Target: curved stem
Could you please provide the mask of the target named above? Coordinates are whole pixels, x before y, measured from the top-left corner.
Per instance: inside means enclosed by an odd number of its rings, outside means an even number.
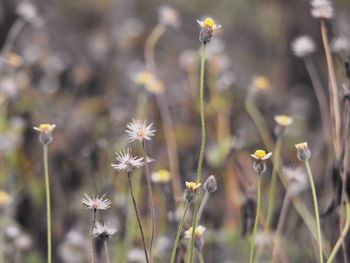
[[[175,261],[176,254],[178,245],[179,243],[180,237],[183,227],[185,219],[188,209],[190,205],[189,201],[188,203],[187,201],[186,206],[184,212],[179,225],[175,240],[174,245],[172,252],[170,263],[174,263]]]
[[[145,141],[144,139],[142,142],[143,153],[144,163],[146,173],[147,185],[148,196],[149,208],[151,212],[151,235],[149,247],[149,252],[150,260],[152,263],[152,248],[155,235],[156,221],[155,211],[153,198],[153,194],[151,180],[150,172],[147,160],[147,153]]]
[[[308,160],[304,161],[305,165],[309,179],[312,192],[314,207],[315,211],[315,215],[317,231],[318,238],[319,254],[319,262],[322,263],[323,261],[322,241],[321,235],[321,231],[319,218],[318,205],[316,192],[314,183],[310,166]]]
[[[142,240],[142,242],[144,250],[146,261],[147,263],[151,262],[149,260],[148,253],[146,247],[145,239],[143,230],[139,215],[135,199],[134,195],[133,190],[131,179],[131,172],[128,172],[128,180],[130,191],[136,216],[140,232]]]
[[[202,202],[198,211],[198,215],[197,218],[198,218],[197,222],[199,222],[201,218],[202,214],[207,202],[210,195],[210,193],[206,191],[206,192],[202,200]]]
[[[45,182],[46,200],[47,220],[47,262],[50,263],[52,262],[52,247],[51,226],[51,211],[50,190],[49,178],[48,165],[48,146],[47,144],[43,144],[43,154],[44,164]]]
[[[347,202],[345,206],[346,214],[346,221],[343,229],[339,237],[330,254],[328,259],[327,259],[326,263],[331,263],[334,259],[337,253],[337,252],[342,244],[343,241],[346,236],[347,232],[348,233],[350,225],[350,206],[348,202]]]
[[[253,263],[254,253],[255,243],[256,233],[258,225],[260,209],[260,201],[261,183],[261,176],[259,173],[258,177],[257,188],[257,203],[256,214],[253,231],[251,239],[250,254],[250,258],[249,262],[252,263]]]
[[[200,183],[201,179],[201,174],[204,154],[205,146],[206,135],[205,130],[205,122],[204,99],[204,83],[205,61],[205,44],[202,44],[201,52],[201,56],[200,79],[200,104],[201,126],[201,145],[198,164],[197,174],[196,179],[196,183]],[[192,263],[193,261],[193,254],[195,242],[195,231],[198,219],[197,218],[198,215],[199,201],[198,195],[199,191],[196,191],[197,197],[195,201],[194,213],[193,217],[192,228],[191,242],[189,258],[189,262]]]

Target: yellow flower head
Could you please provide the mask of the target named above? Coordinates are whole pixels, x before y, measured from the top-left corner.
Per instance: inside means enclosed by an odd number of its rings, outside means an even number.
[[[203,20],[204,21],[197,20],[197,22],[200,26],[200,27],[204,29],[205,28],[207,28],[211,30],[215,30],[221,28],[221,25],[217,25],[214,20],[215,19],[213,19],[209,17],[208,17]]]
[[[304,143],[299,143],[295,145],[296,149],[299,150],[303,150],[308,149],[308,143],[306,142],[302,142]]]
[[[264,76],[263,76],[260,75],[253,78],[252,86],[257,90],[262,91],[268,89],[271,85],[269,79]]]
[[[277,124],[283,127],[286,127],[292,124],[293,122],[293,118],[289,116],[285,115],[276,115],[274,118]]]
[[[202,183],[197,184],[196,182],[187,182],[186,180],[185,184],[187,189],[193,192],[202,185],[200,184]]]
[[[201,238],[204,233],[206,229],[204,226],[200,225],[198,225],[197,227],[196,225],[195,232],[195,238]],[[192,235],[193,227],[190,227],[189,229],[184,232],[184,237],[187,239],[191,239]]]
[[[307,142],[303,142],[303,143],[296,144],[295,146],[297,150],[297,156],[300,161],[306,161],[310,159],[311,153],[309,148]]]
[[[170,173],[168,170],[162,169],[152,173],[151,178],[154,183],[167,183],[169,182],[171,178]]]
[[[34,127],[34,131],[35,130],[41,133],[52,133],[56,126],[55,124],[40,124],[39,127]]]
[[[269,159],[272,155],[271,151],[270,153],[266,153],[266,151],[259,149],[255,151],[254,154],[251,154],[251,158],[252,157],[257,160],[265,160]]]
[[[134,80],[136,84],[144,86],[149,92],[153,93],[158,94],[164,91],[164,86],[162,82],[152,74],[150,72],[146,71],[142,71],[135,75],[135,77]]]
[[[10,196],[7,192],[3,191],[0,191],[0,207],[3,207],[7,205],[10,201]]]

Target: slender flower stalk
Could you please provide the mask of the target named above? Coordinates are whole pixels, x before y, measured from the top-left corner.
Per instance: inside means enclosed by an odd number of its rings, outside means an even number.
[[[93,243],[93,232],[96,222],[97,209],[93,209],[93,219],[92,224],[90,229],[89,238],[89,248],[91,263],[94,263],[94,254],[93,250],[94,252]]]
[[[254,254],[255,242],[257,229],[259,220],[260,208],[260,204],[261,186],[261,173],[258,174],[257,189],[257,200],[256,215],[253,230],[251,238],[249,263],[253,263]]]
[[[147,263],[150,263],[149,258],[146,246],[145,238],[143,228],[141,223],[139,214],[135,198],[132,185],[131,177],[132,173],[131,172],[127,172],[128,180],[129,187],[132,200],[136,216],[139,228],[142,241],[144,251],[146,260]]]
[[[190,205],[190,201],[189,203],[187,200],[184,212],[180,222],[179,225],[176,236],[172,252],[171,257],[170,263],[174,263],[175,262],[176,254],[180,238],[182,232],[185,219],[186,215]]]
[[[110,261],[109,256],[108,245],[108,241],[117,231],[117,229],[112,225],[110,221],[108,221],[104,223],[97,222],[93,230],[93,234],[95,238],[98,238],[103,241],[105,250],[105,254],[106,262],[109,263]]]
[[[110,263],[109,252],[108,247],[108,243],[106,239],[104,242],[105,253],[106,261],[108,263]]]

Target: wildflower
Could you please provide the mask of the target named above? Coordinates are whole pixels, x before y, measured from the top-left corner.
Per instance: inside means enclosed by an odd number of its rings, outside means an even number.
[[[185,200],[190,203],[193,202],[196,198],[196,189],[198,189],[199,188],[201,184],[200,183],[198,184],[194,182],[185,182],[186,187],[184,195]]]
[[[215,175],[210,175],[207,180],[206,180],[204,184],[204,188],[206,192],[211,193],[215,192],[217,189],[217,182],[214,176]]]
[[[333,41],[332,46],[332,50],[335,52],[339,53],[346,52],[350,51],[350,44],[349,40],[343,37],[340,37]]]
[[[0,208],[3,207],[7,206],[10,202],[11,199],[9,194],[7,192],[3,191],[0,190]]]
[[[173,8],[167,5],[164,5],[160,7],[158,15],[160,23],[165,25],[166,26],[170,26],[176,29],[177,28],[179,27],[180,23],[178,15],[178,12]]]
[[[309,36],[305,35],[301,35],[294,40],[293,41],[291,45],[291,48],[295,56],[298,57],[302,58],[307,56],[316,51],[316,46],[313,40]]]
[[[203,249],[204,243],[203,235],[206,229],[204,226],[200,225],[196,226],[194,235],[195,237],[195,247],[199,250]],[[189,229],[184,232],[184,238],[187,239],[191,239],[192,237],[192,235],[193,227],[190,227]]]
[[[81,201],[87,208],[88,209],[93,209],[94,211],[99,210],[106,210],[110,208],[112,203],[111,200],[107,199],[104,199],[105,195],[105,194],[100,197],[99,198],[97,194],[96,198],[95,196],[90,197],[89,195],[85,193],[84,196]]]
[[[271,85],[269,79],[264,76],[259,75],[255,77],[254,76],[252,83],[252,88],[256,89],[254,90],[262,91],[267,90]]]
[[[93,230],[93,236],[94,234],[95,238],[99,238],[103,240],[106,240],[113,236],[117,231],[117,228],[114,227],[112,223],[108,222],[100,223],[101,222],[96,222],[96,223]]]
[[[157,78],[151,73],[147,71],[142,71],[138,73],[137,73],[134,78],[134,81],[136,84],[144,86],[148,91],[155,94],[159,94],[163,92],[164,90],[164,84]]]
[[[302,143],[296,144],[295,146],[297,150],[297,156],[300,161],[306,161],[310,159],[311,152],[310,151],[308,147],[307,141]]]
[[[170,173],[168,170],[163,169],[156,171],[151,174],[151,178],[154,183],[159,183],[164,184],[169,182],[171,178]]]
[[[266,170],[266,160],[270,158],[272,155],[272,153],[266,153],[266,151],[258,149],[253,153],[255,154],[251,154],[251,157],[255,159],[253,165],[254,170],[260,175],[264,173]]]
[[[213,19],[209,17],[203,20],[204,21],[197,20],[197,23],[200,25],[201,29],[199,39],[203,44],[206,44],[210,42],[212,37],[213,31],[217,30],[217,29],[221,28],[221,25],[217,25]]]
[[[285,115],[276,115],[274,118],[277,124],[276,128],[275,129],[275,133],[277,137],[282,136],[285,130],[285,129],[293,123],[293,118],[289,116]]]
[[[185,184],[187,189],[193,192],[195,192],[197,188],[199,188],[201,185],[201,183],[197,184],[196,182],[187,182],[186,180]]]
[[[117,153],[116,161],[119,163],[110,165],[115,169],[119,170],[120,171],[132,172],[135,168],[139,168],[139,167],[143,166],[143,158],[133,157],[130,153],[130,149],[125,150],[123,152]]]
[[[56,126],[55,124],[40,124],[39,127],[34,127],[33,129],[36,131],[40,132],[39,139],[39,141],[43,144],[50,144],[52,141],[53,140],[52,133]]]
[[[301,193],[306,188],[308,181],[307,182],[307,177],[302,167],[293,168],[287,167],[283,167],[282,172],[283,176],[287,179],[288,185],[288,194],[291,196],[295,196]]]
[[[334,12],[333,7],[331,1],[327,0],[312,0],[311,4],[312,8],[311,9],[311,13],[314,18],[327,19],[331,19],[333,16]]]
[[[152,130],[151,128],[153,124],[154,123],[147,125],[145,120],[143,123],[141,121],[132,119],[132,122],[131,122],[127,124],[127,130],[125,130],[129,137],[129,141],[131,142],[137,140],[140,142],[142,142],[145,140],[151,140],[151,137],[154,136],[155,130]]]

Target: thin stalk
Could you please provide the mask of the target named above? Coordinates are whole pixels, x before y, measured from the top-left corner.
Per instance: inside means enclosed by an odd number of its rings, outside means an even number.
[[[205,146],[206,135],[205,130],[205,122],[204,99],[204,83],[205,61],[205,44],[202,44],[201,52],[201,56],[200,79],[200,104],[201,126],[201,145],[198,163],[198,166],[196,178],[196,184],[200,183],[201,179],[201,174],[204,154]],[[196,191],[197,199],[196,197],[195,203],[193,219],[192,226],[191,245],[190,247],[189,262],[192,263],[193,261],[193,254],[195,242],[195,232],[196,226],[198,222],[197,215],[198,217],[199,201],[198,195],[199,191]]]
[[[141,238],[142,238],[142,242],[144,250],[146,261],[147,263],[151,262],[149,260],[148,253],[146,247],[144,232],[142,226],[139,215],[135,199],[132,185],[131,178],[131,172],[129,172],[127,173],[128,177],[128,180],[130,191],[131,196],[133,203],[134,208],[137,220],[140,232]]]
[[[309,179],[310,184],[312,192],[314,207],[315,211],[315,215],[317,231],[318,238],[319,256],[319,262],[322,263],[323,261],[322,241],[321,234],[321,230],[319,218],[318,205],[316,192],[314,183],[310,166],[308,160],[304,160],[306,161],[304,162],[307,172]]]
[[[94,259],[93,246],[93,230],[95,226],[96,220],[97,211],[95,208],[93,211],[93,222],[90,230],[89,237],[89,249],[91,261],[91,263],[94,263]]]
[[[110,263],[109,255],[108,246],[107,240],[104,241],[105,255],[106,259],[106,263]]]
[[[48,146],[47,144],[43,144],[43,157],[44,163],[45,183],[46,200],[47,220],[47,262],[50,263],[52,262],[52,247],[51,226],[51,211],[50,190],[49,178],[48,163]]]
[[[333,142],[336,159],[340,157],[341,152],[340,132],[341,128],[339,103],[337,83],[336,81],[333,63],[332,57],[329,44],[326,27],[324,19],[321,19],[321,34],[326,58],[328,73],[329,83],[330,106],[331,112],[331,116],[332,124],[334,128],[333,133]]]
[[[266,217],[266,220],[264,228],[264,233],[267,233],[270,227],[272,212],[274,208],[275,202],[275,197],[277,178],[277,173],[279,168],[279,164],[280,154],[282,142],[282,138],[283,137],[279,136],[276,143],[274,153],[274,157],[273,168],[271,178],[269,193],[268,198],[268,209]]]
[[[202,202],[198,211],[198,222],[200,221],[203,211],[209,198],[210,194],[207,190],[202,200]]]
[[[200,263],[205,263],[202,251],[198,251],[198,258]]]
[[[147,153],[145,140],[143,140],[142,143],[143,152],[144,164],[146,175],[147,186],[148,196],[149,208],[151,212],[151,234],[149,246],[149,253],[151,263],[153,261],[152,250],[153,243],[155,235],[156,221],[155,211],[154,204],[152,187],[149,166],[147,160]]]
[[[20,18],[18,18],[12,26],[10,30],[9,31],[8,37],[6,38],[5,42],[1,51],[1,59],[4,59],[6,55],[8,55],[11,51],[19,34],[23,28],[25,24],[25,21]]]
[[[252,263],[253,263],[254,254],[255,242],[256,235],[259,219],[260,207],[260,203],[261,185],[261,174],[258,174],[257,191],[257,203],[256,214],[253,231],[251,239],[250,252],[250,258],[249,262]]]
[[[188,203],[187,201],[183,215],[179,224],[178,230],[176,236],[173,249],[172,251],[170,263],[174,263],[175,261],[176,254],[179,242],[183,227],[185,219],[188,209],[190,205],[189,201]]]
[[[276,231],[274,235],[273,242],[272,254],[272,258],[271,262],[274,263],[277,256],[277,247],[279,242],[276,241],[282,236],[282,234],[283,228],[285,223],[289,206],[290,202],[289,194],[290,193],[286,192],[282,205],[282,206],[279,219],[278,222]]]
[[[259,134],[266,148],[270,151],[274,148],[274,144],[269,132],[268,128],[264,120],[263,116],[256,106],[254,102],[254,94],[250,93],[246,96],[245,103],[245,107],[248,113],[253,120],[257,128]]]
[[[348,233],[350,225],[350,206],[348,202],[347,202],[345,206],[346,214],[345,212],[346,218],[346,219],[344,227],[339,237],[330,254],[326,262],[326,263],[330,263],[333,262],[334,259],[337,253],[337,252],[342,244],[344,239],[345,239],[347,233]]]

